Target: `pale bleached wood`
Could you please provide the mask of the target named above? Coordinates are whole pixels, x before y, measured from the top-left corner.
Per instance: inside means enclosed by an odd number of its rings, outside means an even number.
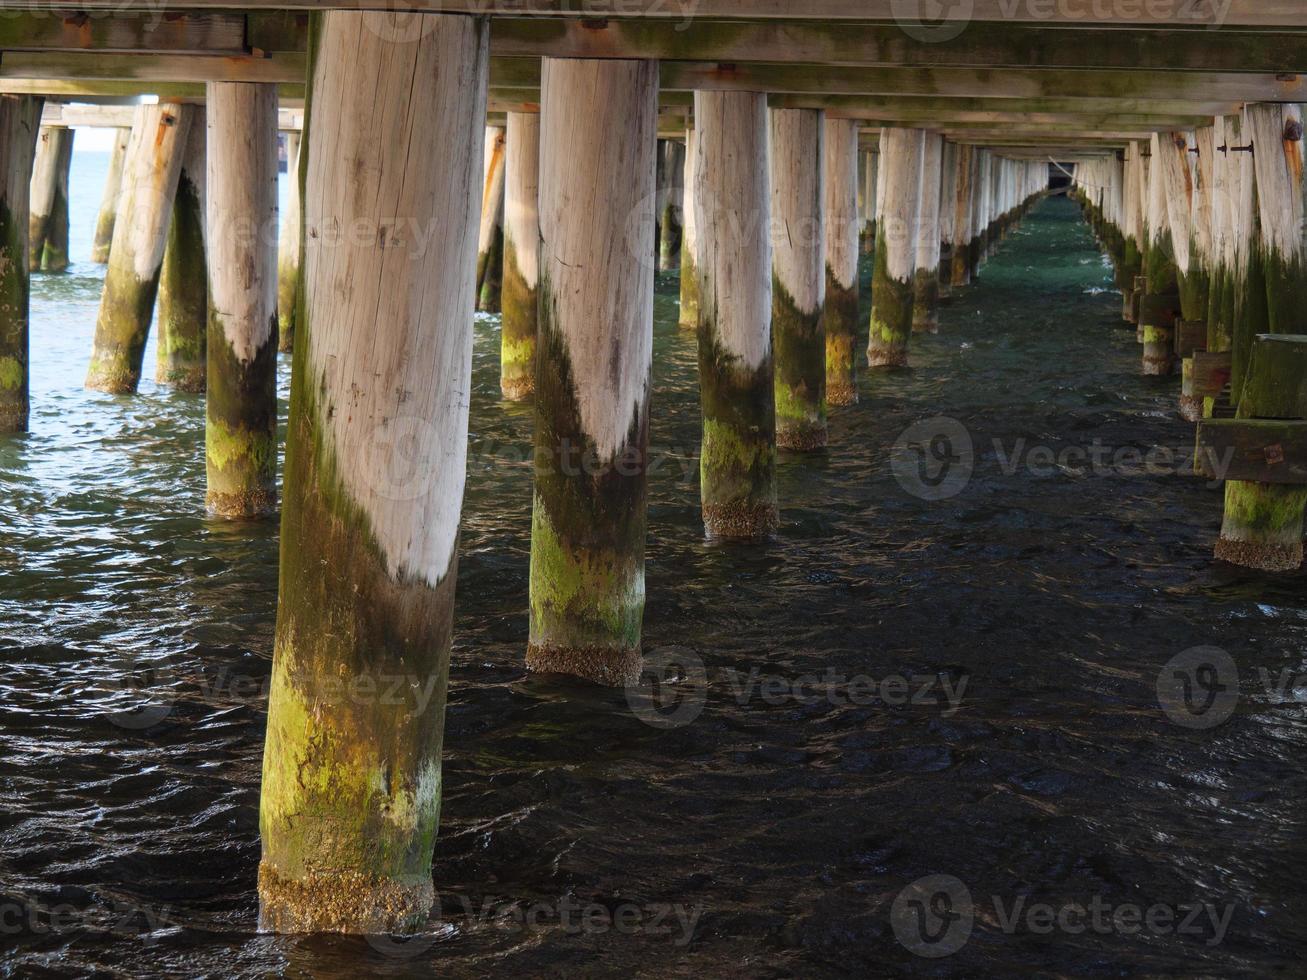
[[[1172,232],[1172,245],[1177,269],[1182,275],[1189,274],[1194,257],[1191,253],[1193,234],[1193,222],[1192,211],[1194,206],[1195,188],[1188,149],[1193,140],[1193,134],[1186,132],[1160,134],[1154,146],[1154,164],[1160,166],[1165,207],[1168,225]]]
[[[923,147],[918,222],[915,247],[915,272],[937,274],[940,255],[940,193],[943,140],[938,133],[926,132]]]
[[[859,233],[857,147],[857,121],[827,118],[824,123],[824,244],[825,264],[830,269],[837,284],[849,289],[857,284]]]
[[[593,442],[601,463],[611,461],[626,444],[632,425],[647,403],[652,355],[653,249],[656,101],[658,65],[646,62],[563,61],[545,58],[542,73],[540,208],[542,283],[548,285],[545,300],[555,305],[548,317],[562,337],[571,364],[573,393],[584,433]],[[611,92],[606,84],[613,71],[622,76]],[[578,145],[592,148],[582,155],[573,151]]]
[[[1170,220],[1167,207],[1166,184],[1159,134],[1153,134],[1150,138],[1150,153],[1147,163],[1147,206],[1145,222],[1147,238],[1150,249],[1160,246],[1166,236],[1171,233]]]
[[[771,184],[771,220],[773,228],[773,266],[777,282],[790,296],[798,312],[811,313],[820,309],[825,297],[822,151],[823,115],[820,111],[803,109],[772,109],[770,117],[769,163]]]
[[[276,268],[277,190],[276,93],[272,86],[247,83],[210,83],[207,104],[207,136],[206,205],[211,315],[221,324],[224,337],[239,360],[249,363],[274,334],[276,320],[277,284]]]
[[[529,288],[534,289],[539,277],[538,245],[539,241],[538,193],[540,122],[539,113],[508,113],[506,134],[508,147],[506,164],[505,209],[505,242],[511,242],[518,271]]]
[[[326,32],[318,55],[313,107],[330,106],[312,119],[306,199],[305,277],[309,383],[323,390],[332,407],[319,419],[345,489],[366,518],[390,575],[436,586],[452,566],[465,479],[476,242],[482,192],[482,143],[486,80],[484,24],[440,17],[438,28],[420,44],[389,44],[367,30],[362,15],[338,13],[337,29]],[[421,479],[376,468],[376,446],[403,439],[407,459],[421,461]],[[355,53],[360,44],[371,54],[361,64]],[[415,88],[414,78],[437,80]]]
[[[885,266],[890,278],[901,283],[910,283],[915,267],[920,208],[920,193],[926,133],[919,129],[887,128],[881,133],[878,220],[882,227],[886,249]]]
[[[495,233],[503,218],[504,185],[505,177],[505,150],[506,130],[504,126],[486,126],[484,136],[483,163],[483,188],[477,247],[479,257],[486,255],[493,245]]]
[[[714,323],[719,344],[747,370],[758,369],[771,354],[772,252],[766,209],[769,193],[767,155],[767,112],[765,95],[752,93],[696,92],[695,111],[695,148],[697,156],[693,185],[697,185],[695,227],[701,315]],[[856,236],[853,253],[856,266]]]
[[[92,262],[107,262],[121,191],[123,169],[131,131],[130,126],[116,128],[100,207],[92,247]]]

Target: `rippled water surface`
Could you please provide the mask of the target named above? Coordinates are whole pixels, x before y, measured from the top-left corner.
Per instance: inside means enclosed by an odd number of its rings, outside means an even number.
[[[477,319],[471,435],[447,732],[443,823],[433,867],[441,904],[426,934],[405,943],[255,933],[258,787],[276,596],[277,528],[204,518],[203,401],[145,383],[135,398],[83,391],[102,271],[85,261],[104,160],[79,153],[74,172],[74,259],[69,275],[33,278],[33,432],[0,440],[0,971],[12,976],[435,976],[532,975],[737,976],[1300,975],[1307,952],[1303,832],[1307,720],[1303,703],[1263,682],[1306,671],[1307,602],[1302,575],[1271,580],[1212,563],[1222,495],[1179,467],[1130,465],[1130,451],[1185,450],[1193,433],[1174,413],[1179,382],[1139,376],[1139,350],[1087,228],[1067,200],[1046,200],[971,285],[946,304],[938,336],[913,338],[913,370],[861,378],[861,404],[833,412],[829,453],[780,462],[781,535],[768,547],[720,547],[703,542],[697,495],[698,410],[693,339],[676,328],[676,281],[658,282],[645,650],[689,665],[662,695],[700,713],[679,728],[649,725],[622,692],[525,674],[531,410],[498,400],[498,321]],[[1158,708],[1158,672],[1177,653],[1200,644],[1224,648],[1239,666],[1241,695],[1232,718],[1213,729],[1180,726]],[[890,468],[890,448],[905,427],[936,415],[961,423],[977,450],[974,476],[956,495],[933,503],[906,492]],[[890,908],[904,885],[936,873],[964,882],[976,909],[971,939],[949,958],[918,958],[897,940]],[[1219,936],[1204,915],[1194,935],[1158,928],[1042,932],[1006,915],[1018,904],[1211,905],[1230,920]],[[1108,449],[1107,467],[1026,465],[1030,447],[1092,448]],[[924,704],[867,683],[936,677]]]

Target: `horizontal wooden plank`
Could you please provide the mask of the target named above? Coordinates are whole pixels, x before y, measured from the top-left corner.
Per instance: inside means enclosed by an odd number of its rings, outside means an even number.
[[[1307,76],[1212,72],[853,67],[818,65],[665,61],[660,64],[660,88],[665,91],[734,90],[831,95],[931,96],[935,98],[1096,99],[1187,101],[1203,105],[1249,101],[1307,101]],[[183,82],[217,80],[302,83],[306,57],[297,51],[226,57],[170,54],[132,55],[91,52],[6,51],[0,59],[0,76],[63,79],[106,79]],[[491,57],[490,84],[497,87],[539,87],[541,59],[525,57]]]
[[[1135,0],[1115,2],[1058,2],[1054,0],[974,0],[953,4],[930,0],[781,0],[406,0],[401,15],[420,10],[450,13],[554,16],[588,19],[627,17],[652,18],[688,24],[695,18],[767,20],[845,20],[896,24],[917,36],[944,38],[974,22],[1025,23],[1079,27],[1095,24],[1116,26],[1145,25],[1183,27],[1255,26],[1292,28],[1304,25],[1303,0]],[[247,0],[239,5],[246,9],[367,9],[393,13],[396,0]],[[150,10],[157,0],[77,0],[83,9]],[[231,0],[170,0],[170,9],[218,9],[231,6]],[[23,0],[28,9],[60,9],[68,0]]]
[[[1218,480],[1239,480],[1275,484],[1307,485],[1307,421],[1264,420],[1260,419],[1207,419],[1198,422],[1196,461],[1195,466],[1201,475]]]
[[[0,18],[0,51],[59,51],[139,52],[151,55],[170,52],[237,55],[245,53],[245,17],[240,14],[196,11],[135,13],[103,10],[85,11],[34,11],[8,10]]]
[[[1112,68],[1126,70],[1190,70],[1276,73],[1307,70],[1307,34],[1222,30],[1144,30],[1089,28],[1073,30],[1001,23],[973,23],[955,37],[943,38],[928,32],[910,32],[895,24],[795,21],[717,21],[698,16],[683,22],[664,20],[496,18],[491,23],[491,52],[496,55],[788,63],[802,62],[825,65],[996,68]]]
[[[1215,352],[1195,351],[1193,355],[1192,382],[1192,392],[1195,397],[1217,397],[1230,381],[1232,366],[1232,354],[1228,351]]]

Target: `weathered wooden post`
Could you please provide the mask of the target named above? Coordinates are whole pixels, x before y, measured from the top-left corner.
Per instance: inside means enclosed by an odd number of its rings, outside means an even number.
[[[159,280],[157,312],[156,381],[187,392],[202,393],[206,386],[206,353],[209,312],[207,255],[205,238],[206,130],[205,113],[203,107],[193,107],[176,191]]]
[[[194,106],[166,104],[137,106],[125,165],[120,203],[98,317],[93,348],[86,387],[113,393],[136,392],[157,291],[162,259]]]
[[[640,641],[644,600],[648,407],[652,349],[652,312],[655,265],[654,205],[658,62],[625,60],[560,60],[544,58],[541,77],[542,119],[539,206],[541,261],[535,403],[535,475],[531,553],[529,670],[571,673],[602,684],[623,685],[638,678],[641,667]]]
[[[117,127],[114,131],[114,137],[109,166],[94,234],[91,256],[91,261],[102,264],[107,263],[118,207],[124,164],[131,131],[130,127]]]
[[[302,263],[303,231],[299,170],[302,135],[297,132],[288,132],[284,134],[287,163],[287,198],[285,212],[282,216],[278,244],[278,292],[277,297],[278,325],[278,350],[285,353],[292,352],[295,325],[296,297]]]
[[[771,220],[773,227],[772,331],[774,358],[777,446],[798,451],[817,451],[827,446],[826,355],[823,321],[825,300],[823,196],[823,111],[811,109],[771,109],[770,118]]]
[[[539,172],[540,118],[538,113],[510,112],[507,116],[507,134],[505,190],[504,257],[501,329],[501,392],[507,400],[520,400],[529,397],[534,390],[535,354],[536,350],[539,264],[538,176]]]
[[[856,120],[827,118],[824,124],[824,212],[825,300],[824,311],[826,400],[828,405],[843,406],[857,403],[856,362],[856,338],[858,323],[858,270],[860,223],[857,207],[858,124]]]
[[[1126,144],[1123,168],[1123,204],[1124,212],[1123,237],[1123,258],[1120,269],[1119,280],[1123,295],[1123,320],[1136,323],[1139,298],[1135,286],[1136,279],[1143,274],[1143,250],[1145,243],[1143,232],[1144,207],[1146,196],[1144,189],[1144,162],[1138,141],[1131,141]]]
[[[697,231],[695,220],[698,193],[695,181],[696,131],[692,125],[686,128],[686,151],[682,198],[683,202],[679,292],[680,296],[678,321],[681,328],[697,329],[699,301],[698,292],[698,276],[696,255],[697,241]]]
[[[1203,250],[1196,211],[1200,194],[1191,146],[1196,144],[1195,134],[1186,130],[1159,135],[1157,142],[1160,159],[1153,162],[1161,169],[1165,207],[1176,271],[1181,313],[1185,320],[1202,320],[1206,316],[1208,296],[1208,279],[1202,260]]]
[[[483,201],[478,240],[477,269],[478,311],[500,312],[502,278],[506,132],[504,126],[486,126],[485,132]]]
[[[1166,202],[1166,161],[1162,139],[1155,132],[1151,138],[1151,155],[1148,171],[1146,231],[1148,240],[1145,256],[1145,271],[1147,291],[1140,301],[1139,325],[1143,346],[1142,373],[1151,376],[1163,376],[1172,374],[1174,355],[1173,346],[1173,328],[1179,304],[1179,294],[1173,238]]]
[[[68,267],[69,221],[68,188],[75,130],[61,126],[43,126],[40,133],[31,180],[29,230],[29,268],[33,271],[62,272]]]
[[[957,149],[955,195],[952,202],[944,202],[946,206],[951,206],[954,211],[951,246],[951,284],[956,287],[967,285],[970,281],[969,245],[973,234],[972,215],[973,210],[972,199],[975,189],[975,148],[968,144],[958,144]]]
[[[864,168],[862,175],[862,196],[864,203],[864,224],[861,241],[861,251],[865,254],[869,254],[874,250],[877,216],[877,188],[879,169],[879,154],[871,149],[863,152]]]
[[[315,21],[306,139],[305,256],[295,350],[281,532],[280,589],[261,796],[260,928],[278,932],[390,933],[421,927],[433,901],[431,864],[441,799],[441,748],[456,571],[458,528],[465,476],[482,144],[488,70],[488,31],[484,18],[414,13],[411,41],[385,41],[364,13],[328,11]]]
[[[767,104],[765,94],[709,91],[695,93],[695,173],[700,291],[698,336],[702,417],[701,494],[703,520],[708,537],[757,541],[771,535],[778,523],[775,477],[776,442],[771,329],[772,258],[768,214]],[[854,236],[853,254],[856,260],[856,225],[848,225]]]
[[[989,218],[991,174],[993,155],[988,149],[976,148],[973,157],[973,183],[971,229],[971,239],[968,245],[968,255],[969,275],[971,279],[977,278],[987,249],[987,231]]]
[[[936,278],[938,298],[946,298],[952,294],[952,248],[958,162],[958,145],[950,140],[942,140],[942,150],[940,174],[936,204],[938,215]]]
[[[887,128],[881,130],[876,241],[872,287],[871,322],[867,355],[870,367],[905,367],[914,311],[913,277],[915,262],[926,133],[922,129]]]
[[[915,267],[913,281],[913,308],[912,331],[936,334],[938,328],[940,241],[939,226],[941,177],[943,138],[939,133],[925,132],[923,145],[920,201],[915,249]]]
[[[659,211],[659,271],[669,271],[679,269],[683,232],[683,177],[686,170],[685,146],[675,139],[659,140],[662,162],[661,171],[666,182],[662,190],[662,200]]]
[[[208,156],[206,188],[210,262],[207,346],[206,435],[207,509],[213,515],[231,518],[253,518],[276,511],[277,207],[277,94],[275,84],[211,82],[207,86]]]
[[[1261,230],[1258,250],[1266,285],[1268,330],[1272,333],[1307,333],[1307,225],[1304,214],[1304,199],[1307,194],[1307,180],[1304,175],[1303,124],[1301,105],[1292,103],[1267,103],[1248,106]]]
[[[0,277],[0,433],[27,431],[29,418],[29,277],[28,244],[29,225],[28,204],[35,143],[38,137],[43,98],[34,96],[0,95],[0,267],[5,271]]]
[[[1227,144],[1226,117],[1219,116],[1214,119],[1211,138],[1212,148],[1211,242],[1212,266],[1209,289],[1207,351],[1212,353],[1230,351],[1233,337],[1236,230],[1234,202],[1238,199],[1238,168]],[[1203,415],[1210,413],[1210,398],[1205,400]]]
[[[1238,406],[1247,372],[1253,337],[1270,331],[1266,269],[1261,250],[1263,213],[1260,203],[1261,192],[1256,179],[1251,107],[1245,107],[1240,115],[1226,119],[1226,141],[1229,153],[1237,158],[1239,198],[1235,201],[1236,247],[1235,311],[1231,353],[1231,406]]]

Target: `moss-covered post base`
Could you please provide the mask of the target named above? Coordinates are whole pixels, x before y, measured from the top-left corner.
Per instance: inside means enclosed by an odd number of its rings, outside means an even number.
[[[278,242],[278,350],[283,353],[292,353],[295,324],[296,298],[301,269],[303,244],[302,209],[299,185],[299,170],[302,133],[288,131],[284,136],[286,148],[288,183],[286,210],[280,217],[281,223]]]
[[[208,155],[206,190],[210,254],[206,418],[206,508],[211,515],[228,518],[252,518],[274,513],[276,506],[277,117],[278,109],[275,84],[210,82],[207,89]]]
[[[476,310],[491,313],[500,313],[503,269],[506,128],[502,126],[486,126],[485,133],[484,183],[476,265],[478,297]]]
[[[175,196],[195,106],[173,104],[137,106],[125,163],[119,217],[116,221],[97,322],[86,388],[113,393],[135,393],[140,379],[145,346],[154,311],[160,272]]]
[[[29,229],[29,267],[31,271],[64,272],[69,265],[69,176],[73,149],[74,131],[71,127],[41,127],[31,178]]]
[[[697,135],[693,125],[686,128],[686,141],[685,162],[682,195],[682,218],[679,284],[679,309],[678,324],[682,329],[697,330],[699,301],[698,292],[699,285],[695,251],[697,247],[697,230],[695,224],[695,213],[697,194],[694,173]]]
[[[119,127],[114,130],[114,141],[111,149],[110,162],[96,224],[91,251],[91,261],[101,264],[107,263],[116,219],[126,152],[131,132],[130,127]]]
[[[846,406],[857,403],[856,340],[859,296],[858,287],[859,239],[863,222],[859,214],[857,121],[827,118],[824,123],[824,210],[825,301],[824,310],[826,401],[828,406]]]
[[[1193,357],[1185,357],[1182,362],[1182,388],[1179,403],[1179,413],[1185,421],[1196,422],[1202,418],[1204,413],[1204,400],[1193,393]]]
[[[530,570],[530,627],[526,666],[532,671],[568,673],[615,687],[636,681],[641,669],[640,639],[644,602],[648,420],[655,257],[655,191],[658,66],[653,61],[543,59],[541,79],[542,117],[539,188],[540,262],[534,449],[535,473]],[[577,208],[580,199],[597,201],[594,209]]]
[[[913,278],[913,307],[912,332],[935,334],[938,330],[938,307],[940,295],[939,275],[940,255],[940,217],[943,138],[939,133],[927,132],[924,136],[918,224],[915,246],[915,268]]]
[[[1307,503],[1307,487],[1228,481],[1225,487],[1225,509],[1220,536],[1213,552],[1217,559],[1241,566],[1269,572],[1294,571],[1303,564],[1303,511]]]
[[[441,807],[441,756],[460,513],[465,478],[481,154],[488,71],[488,30],[482,18],[416,13],[412,37],[388,42],[359,11],[314,15],[307,110],[304,280],[295,346],[281,533],[280,587],[260,805],[259,928],[279,932],[403,933],[424,928],[433,899],[432,858]],[[350,225],[371,228],[380,238],[355,234],[325,247],[324,234]],[[434,226],[443,231],[428,242],[421,233]]]
[[[159,281],[157,317],[157,350],[156,381],[185,392],[202,393],[206,386],[206,355],[208,312],[208,291],[205,234],[206,127],[203,107],[196,107],[188,134]]]
[[[703,430],[700,466],[702,514],[706,533],[712,539],[756,541],[767,539],[779,525],[775,479],[776,441],[771,338],[771,247],[767,217],[757,221],[758,208],[768,208],[767,111],[765,94],[711,91],[695,93],[696,153],[695,182],[703,192],[697,199],[698,254],[700,258],[699,359]],[[856,260],[856,238],[848,244]]]
[[[509,112],[507,118],[504,244],[504,266],[501,327],[501,392],[506,400],[523,400],[533,393],[536,348],[539,224],[538,219],[539,113]]]
[[[772,332],[777,446],[801,452],[822,450],[827,444],[826,349],[824,330],[825,278],[822,163],[824,135],[824,112],[813,109],[773,109],[770,113],[771,163],[771,217],[774,230],[773,242]]]
[[[914,273],[920,204],[922,165],[926,135],[923,130],[886,127],[880,133],[880,207],[873,269],[871,319],[867,357],[869,367],[905,367],[914,313]]]
[[[26,432],[29,420],[29,323],[28,208],[34,144],[38,134],[44,99],[37,96],[1,95],[0,100],[0,433]]]

